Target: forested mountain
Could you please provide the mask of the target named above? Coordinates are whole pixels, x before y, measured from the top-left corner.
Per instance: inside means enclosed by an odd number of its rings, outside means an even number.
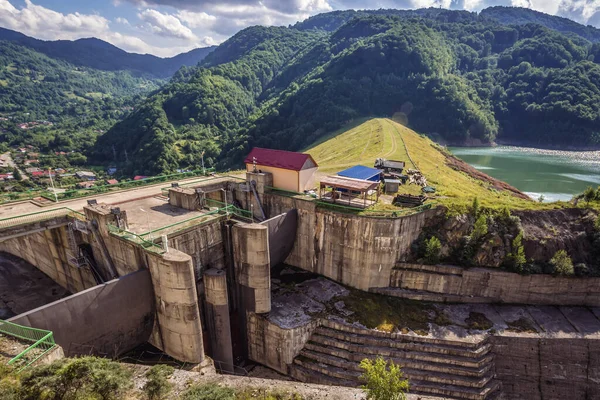
[[[128,113],[132,106],[150,92],[159,88],[160,81],[134,76],[129,72],[122,71],[108,72],[85,67],[76,66],[65,61],[53,59],[29,48],[5,41],[0,41],[0,116],[2,120],[0,132],[1,151],[6,151],[6,145],[34,145],[44,151],[85,151],[93,142],[99,131],[106,130]]]
[[[256,145],[299,150],[327,133],[356,118],[368,116],[392,116],[418,131],[453,144],[489,143],[495,140],[518,144],[548,147],[600,147],[600,47],[579,36],[561,33],[538,24],[505,25],[487,16],[466,12],[430,9],[413,11],[337,12],[320,15],[289,28],[257,27],[245,29],[220,46],[198,68],[184,68],[174,75],[171,82],[146,100],[143,106],[100,138],[91,154],[99,162],[123,162],[125,150],[132,161],[123,167],[134,172],[154,173],[195,165],[204,150],[208,162],[220,161],[222,166],[236,166],[250,147]],[[113,146],[120,150],[115,156]]]
[[[481,15],[482,16],[495,20],[506,25],[523,25],[531,23],[535,23],[560,32],[569,33],[573,33],[593,42],[600,42],[600,29],[590,26],[586,26],[566,18],[550,15],[526,8],[506,7],[499,6],[492,7],[482,10]]]
[[[99,39],[93,38],[80,39],[73,41],[68,40],[48,41],[39,40],[8,29],[0,28],[0,40],[10,41],[20,45],[28,47],[52,58],[66,61],[74,65],[109,71],[128,71],[136,75],[144,75],[150,78],[167,78],[171,76],[182,66],[195,66],[201,61],[213,50],[214,46],[196,49],[170,58],[161,58],[153,55],[129,53]]]

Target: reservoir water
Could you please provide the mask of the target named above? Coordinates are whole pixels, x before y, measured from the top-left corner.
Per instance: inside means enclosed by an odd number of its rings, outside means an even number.
[[[508,183],[535,199],[543,195],[546,201],[570,200],[573,196],[582,192],[589,186],[596,188],[600,185],[600,151],[561,151],[505,146],[480,148],[450,148],[451,152],[482,172]]]

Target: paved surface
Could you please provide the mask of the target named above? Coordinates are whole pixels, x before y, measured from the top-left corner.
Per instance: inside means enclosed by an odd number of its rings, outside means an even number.
[[[15,168],[17,167],[9,152],[0,155],[0,159],[3,160],[8,167]],[[17,168],[21,174],[22,178],[22,180],[28,180],[29,178],[27,174],[22,170],[18,168]]]
[[[28,201],[24,202],[6,204],[0,206],[0,218],[4,218],[29,213],[43,211],[63,207],[67,207],[80,212],[90,199],[96,199],[100,202],[111,204],[116,204],[133,200],[161,194],[161,188],[170,186],[170,182],[179,182],[180,184],[198,181],[204,178],[195,177],[193,178],[170,181],[144,187],[82,198],[78,199],[61,201],[50,206],[41,207]]]

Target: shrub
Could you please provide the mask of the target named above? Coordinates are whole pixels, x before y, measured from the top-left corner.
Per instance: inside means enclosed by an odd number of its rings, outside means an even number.
[[[483,237],[488,233],[488,228],[487,219],[484,215],[480,215],[477,219],[474,225],[473,230],[471,234],[471,237],[474,242],[476,242]]]
[[[581,277],[590,275],[590,271],[588,267],[585,263],[581,263],[574,266],[574,271],[575,275]]]
[[[70,399],[100,399],[105,400],[120,399],[124,397],[124,393],[132,386],[131,372],[118,363],[107,359],[92,357],[84,357],[80,358],[67,358],[56,361],[48,365],[39,366],[24,374],[21,379],[21,400],[34,400],[43,399],[47,400]]]
[[[479,201],[477,197],[475,197],[472,204],[471,210],[472,216],[476,219],[479,217],[480,213],[480,206]]]
[[[553,268],[553,273],[557,275],[569,276],[574,274],[574,268],[573,263],[571,259],[565,250],[558,250],[555,254],[550,261],[550,264]]]
[[[512,244],[512,250],[506,257],[505,262],[508,268],[512,269],[516,272],[522,273],[527,262],[522,242],[523,236],[523,231],[520,231],[518,235],[513,239]]]
[[[213,384],[196,385],[191,387],[182,394],[181,400],[235,400],[236,396],[234,390],[229,388],[223,387],[213,383]]]
[[[366,383],[362,387],[366,394],[368,400],[406,400],[405,394],[409,389],[409,382],[404,377],[400,366],[393,363],[393,361],[388,362],[379,356],[376,360],[364,359],[360,364],[360,368],[364,371],[360,378]]]
[[[596,199],[596,191],[591,187],[587,187],[583,194],[583,196],[584,200],[588,203]]]
[[[596,231],[600,232],[600,216],[599,214],[595,222],[594,226]]]
[[[433,236],[430,239],[425,241],[425,252],[424,259],[426,264],[433,265],[439,263],[440,259],[441,247],[441,242],[437,237]]]
[[[150,400],[160,400],[165,398],[172,389],[173,385],[167,380],[173,373],[175,369],[171,366],[162,364],[160,365],[155,365],[146,373],[147,381],[143,388],[146,395]]]

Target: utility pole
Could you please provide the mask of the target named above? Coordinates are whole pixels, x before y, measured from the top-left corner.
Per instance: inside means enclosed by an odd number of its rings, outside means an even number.
[[[203,155],[204,157],[204,152],[203,150],[201,154],[202,165],[203,171],[203,173],[206,177],[206,168],[205,170]]]
[[[53,193],[54,193],[55,201],[57,204],[58,202],[57,194],[56,192],[53,181],[52,177],[51,168],[49,168],[48,171]]]

